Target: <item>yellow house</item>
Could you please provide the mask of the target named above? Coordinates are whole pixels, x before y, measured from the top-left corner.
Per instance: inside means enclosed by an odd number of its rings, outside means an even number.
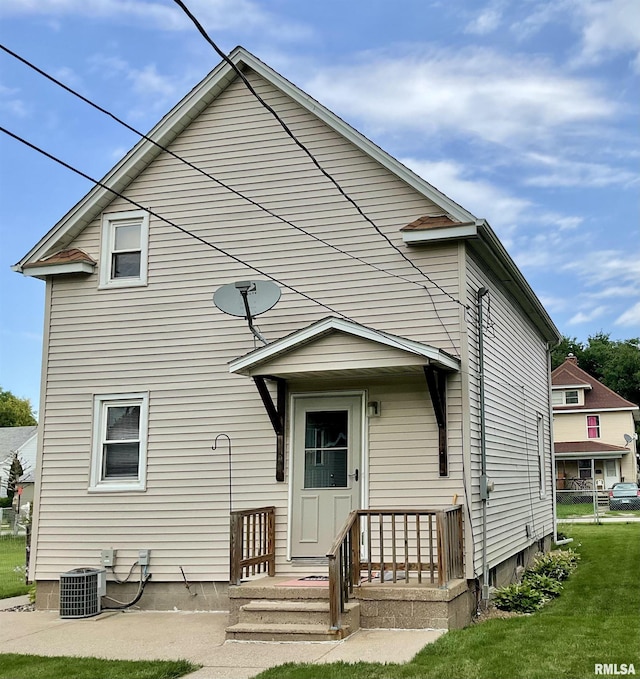
[[[565,361],[552,372],[552,396],[557,488],[563,490],[591,487],[594,480],[597,488],[608,489],[617,481],[636,481],[638,475],[636,459],[636,439],[634,421],[639,418],[639,407],[618,395],[579,367],[575,356],[570,354]]]

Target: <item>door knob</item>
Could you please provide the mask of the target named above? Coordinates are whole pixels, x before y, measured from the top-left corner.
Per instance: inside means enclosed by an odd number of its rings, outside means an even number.
[[[349,477],[354,479],[357,482],[359,479],[359,470],[357,469],[351,474],[349,474]]]

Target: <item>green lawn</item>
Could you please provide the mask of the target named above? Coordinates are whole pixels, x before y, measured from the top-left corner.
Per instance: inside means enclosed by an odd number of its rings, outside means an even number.
[[[0,537],[0,599],[25,594],[29,591],[29,586],[25,584],[25,578],[24,569],[26,561],[25,546],[25,538],[21,536],[16,537],[4,535]]]
[[[288,664],[262,672],[258,679],[428,679],[594,679],[596,663],[635,663],[636,673],[640,673],[640,524],[571,525],[563,525],[563,532],[574,539],[572,546],[582,555],[579,567],[566,584],[562,595],[536,614],[507,619],[495,619],[450,632],[426,647],[409,663],[402,665],[385,665],[368,663],[315,665]]]
[[[123,661],[76,657],[52,657],[9,654],[0,654],[0,679],[174,679],[194,671],[199,668],[185,661]]]

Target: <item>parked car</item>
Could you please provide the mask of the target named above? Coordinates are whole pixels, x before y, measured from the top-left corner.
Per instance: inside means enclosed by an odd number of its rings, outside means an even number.
[[[614,484],[609,492],[609,509],[613,510],[636,509],[640,509],[640,489],[636,483],[628,482],[619,482]]]

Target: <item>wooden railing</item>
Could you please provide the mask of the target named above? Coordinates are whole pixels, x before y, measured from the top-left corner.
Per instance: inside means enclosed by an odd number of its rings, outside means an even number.
[[[264,507],[256,509],[231,512],[230,525],[230,585],[240,585],[242,577],[246,577],[265,572],[270,576],[275,576],[275,507]]]
[[[343,528],[336,538],[327,556],[329,560],[329,593],[331,628],[340,629],[346,604],[352,596],[354,587],[366,582],[396,582],[400,580],[406,583],[412,578],[418,583],[426,582],[443,587],[451,580],[464,577],[463,559],[462,506],[458,505],[441,509],[399,510],[360,510],[351,512]]]

